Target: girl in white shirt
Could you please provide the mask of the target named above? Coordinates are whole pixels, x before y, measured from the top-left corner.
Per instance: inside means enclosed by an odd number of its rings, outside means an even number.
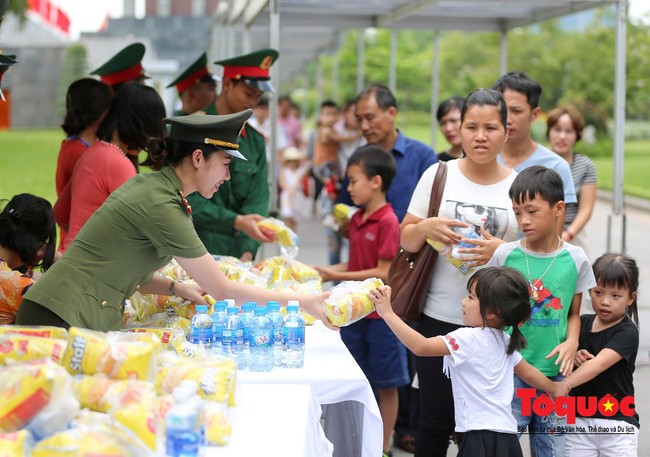
[[[458,456],[491,456],[508,457],[523,456],[517,435],[517,423],[511,411],[513,392],[513,371],[530,385],[549,392],[553,398],[568,395],[567,386],[560,383],[554,383],[523,359],[517,350],[526,346],[526,340],[517,327],[530,317],[530,305],[527,282],[519,271],[506,267],[488,267],[478,271],[471,276],[467,284],[468,295],[462,300],[463,323],[469,327],[460,328],[447,334],[428,338],[409,327],[393,311],[390,304],[391,288],[385,285],[372,291],[369,295],[375,303],[378,312],[400,340],[417,356],[444,356],[443,370],[451,380],[455,407],[455,432],[463,433]],[[503,330],[507,327],[512,327],[512,337]]]

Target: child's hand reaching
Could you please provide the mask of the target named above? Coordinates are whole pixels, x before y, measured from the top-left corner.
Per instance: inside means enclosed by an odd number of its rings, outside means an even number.
[[[574,359],[576,355],[577,347],[577,342],[567,340],[556,346],[546,357],[547,360],[557,354],[558,356],[555,365],[560,364],[560,373],[565,376],[567,376],[573,371],[574,365]]]
[[[393,312],[391,305],[391,288],[388,286],[381,286],[369,292],[368,297],[374,302],[377,311],[380,316],[385,318],[385,317]]]
[[[593,355],[586,350],[582,349],[577,352],[576,353],[574,359],[575,366],[579,367],[580,366],[588,360],[593,359],[595,355]]]

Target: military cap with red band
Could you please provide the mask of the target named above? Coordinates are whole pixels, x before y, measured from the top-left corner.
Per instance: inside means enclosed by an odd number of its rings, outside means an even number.
[[[90,74],[99,76],[102,81],[110,85],[114,85],[141,78],[149,78],[149,76],[144,70],[141,63],[146,49],[142,43],[133,43],[120,51],[110,59],[97,69],[93,70]]]
[[[196,61],[191,64],[188,68],[166,87],[171,87],[176,86],[178,93],[182,93],[196,83],[203,81],[209,81],[213,80],[213,76],[207,65],[207,54],[203,53]]]
[[[268,92],[274,92],[274,88],[270,83],[270,68],[279,56],[278,50],[266,48],[247,54],[214,62],[216,64],[224,66],[223,77],[235,80],[241,80],[250,86]]]

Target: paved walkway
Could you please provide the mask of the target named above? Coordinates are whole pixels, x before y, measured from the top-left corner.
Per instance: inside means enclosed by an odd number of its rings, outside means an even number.
[[[637,260],[641,273],[639,296],[640,344],[635,380],[637,407],[641,421],[638,456],[650,457],[650,329],[650,294],[650,243],[647,236],[650,231],[650,204],[642,200],[630,199],[626,212],[627,220],[627,251]],[[316,219],[300,222],[298,230],[301,244],[298,260],[311,265],[323,265],[327,263],[326,245],[324,229]],[[608,217],[611,212],[611,204],[608,193],[600,192],[591,220],[586,228],[590,242],[590,257],[592,261],[607,250],[607,237]],[[611,244],[611,250],[620,250],[620,219],[614,218],[612,234],[616,241]],[[411,455],[397,450],[394,457],[405,457]],[[267,247],[264,256],[274,255],[274,249]],[[447,456],[456,456],[457,450],[453,445]],[[527,445],[522,441],[525,456],[530,455]],[[582,312],[592,312],[588,305]]]

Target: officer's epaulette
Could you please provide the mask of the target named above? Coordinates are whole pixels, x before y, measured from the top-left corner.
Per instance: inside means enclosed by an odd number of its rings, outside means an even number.
[[[260,130],[252,125],[251,123],[247,122],[246,123],[246,128],[249,129],[250,129],[258,134],[264,138],[266,138],[266,135]]]

